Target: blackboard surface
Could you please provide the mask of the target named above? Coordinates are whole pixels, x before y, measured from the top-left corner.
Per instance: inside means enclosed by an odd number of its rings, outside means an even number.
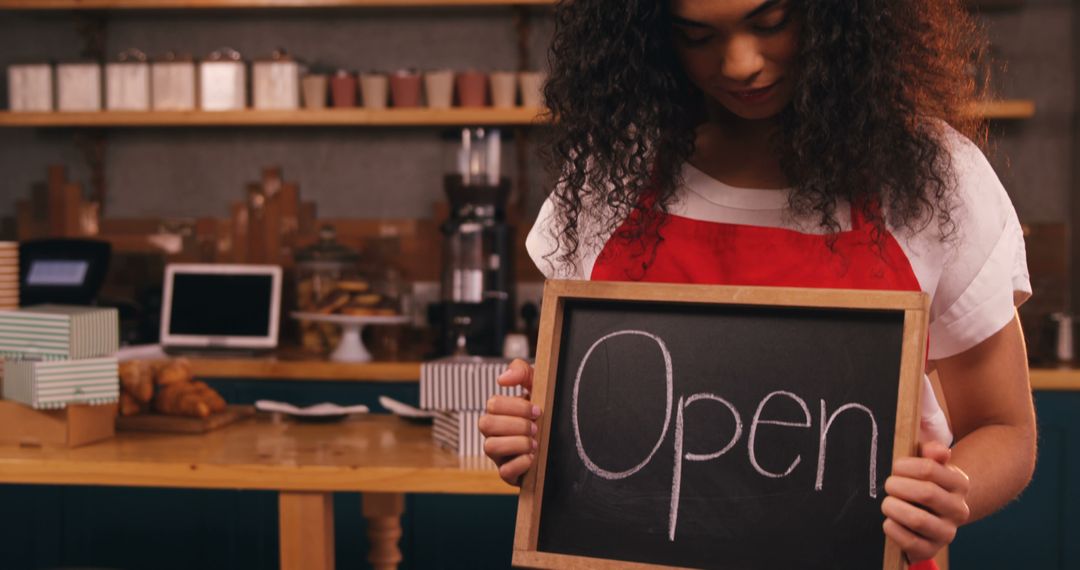
[[[567,299],[564,305],[554,396],[548,412],[551,420],[536,551],[597,558],[690,567],[744,569],[815,568],[881,568],[884,545],[880,507],[884,481],[891,469],[898,382],[904,335],[904,312],[725,305],[669,304],[619,300]]]

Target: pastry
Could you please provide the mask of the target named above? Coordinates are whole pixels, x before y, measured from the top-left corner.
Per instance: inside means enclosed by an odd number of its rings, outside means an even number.
[[[338,290],[351,293],[362,293],[369,290],[370,286],[367,281],[359,280],[342,280],[337,283],[336,288]]]

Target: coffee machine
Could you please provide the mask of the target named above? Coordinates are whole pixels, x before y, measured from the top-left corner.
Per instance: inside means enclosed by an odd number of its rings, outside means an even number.
[[[443,241],[441,302],[433,305],[429,316],[439,332],[437,350],[442,355],[501,356],[504,337],[513,328],[514,318],[513,272],[514,230],[506,221],[506,210],[510,189],[510,180],[500,174],[501,134],[498,129],[463,129],[461,143],[456,154],[456,171],[444,175],[444,190],[449,202],[449,217],[441,228]]]

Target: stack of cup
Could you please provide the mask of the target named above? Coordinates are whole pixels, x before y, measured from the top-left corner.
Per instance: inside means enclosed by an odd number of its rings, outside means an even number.
[[[382,73],[374,72],[366,72],[360,74],[360,87],[362,102],[363,106],[368,109],[379,110],[386,109],[388,105],[388,96],[389,84],[387,75]]]
[[[517,79],[515,73],[503,71],[498,71],[490,73],[490,82],[492,106],[496,108],[511,108],[515,106],[517,98]]]
[[[389,78],[390,98],[394,107],[403,108],[413,108],[421,106],[421,75],[417,71],[409,69],[402,69],[391,74]]]
[[[304,108],[318,110],[325,109],[327,105],[327,97],[329,81],[329,77],[325,74],[306,74],[301,81]]]
[[[357,92],[357,79],[352,73],[344,69],[340,69],[329,79],[331,99],[332,103],[335,108],[351,108],[356,106]]]
[[[439,109],[447,109],[451,107],[453,103],[454,83],[454,71],[447,69],[427,71],[424,75],[424,86],[427,104],[428,108]]]
[[[486,107],[488,104],[488,75],[480,71],[470,69],[461,72],[455,77],[455,81],[457,92],[458,103],[460,107]]]
[[[539,71],[524,71],[518,73],[518,79],[520,86],[522,106],[528,108],[540,108],[543,104],[543,97],[542,90],[547,77],[546,73]]]
[[[0,242],[0,309],[19,309],[19,263],[18,242]]]

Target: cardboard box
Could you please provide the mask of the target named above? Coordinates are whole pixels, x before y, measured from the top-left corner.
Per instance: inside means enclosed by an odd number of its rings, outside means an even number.
[[[111,438],[115,436],[115,421],[118,406],[114,404],[92,406],[88,405],[71,405],[63,410],[37,410],[10,400],[0,400],[0,443],[9,443],[32,446],[53,446],[76,447]]]
[[[420,382],[420,407],[427,410],[455,411],[484,410],[488,399],[494,394],[513,396],[521,396],[524,392],[520,386],[504,387],[497,384],[497,379],[506,369],[511,361],[503,358],[483,358],[473,357],[457,358],[451,357],[423,363],[421,367]]]
[[[483,412],[479,411],[464,411],[462,412],[438,412],[434,419],[433,426],[433,438],[436,444],[455,453],[460,456],[484,456],[483,446],[484,438],[478,427],[478,421]]]
[[[115,354],[119,347],[119,321],[117,308],[86,307],[44,304],[15,310],[0,310],[0,355],[9,358],[39,358],[45,360],[83,359],[101,357]]]
[[[118,364],[115,356],[101,358],[51,361],[6,359],[4,363],[4,379],[0,397],[19,402],[37,409],[60,409],[72,404],[98,405],[117,402],[119,398]]]

